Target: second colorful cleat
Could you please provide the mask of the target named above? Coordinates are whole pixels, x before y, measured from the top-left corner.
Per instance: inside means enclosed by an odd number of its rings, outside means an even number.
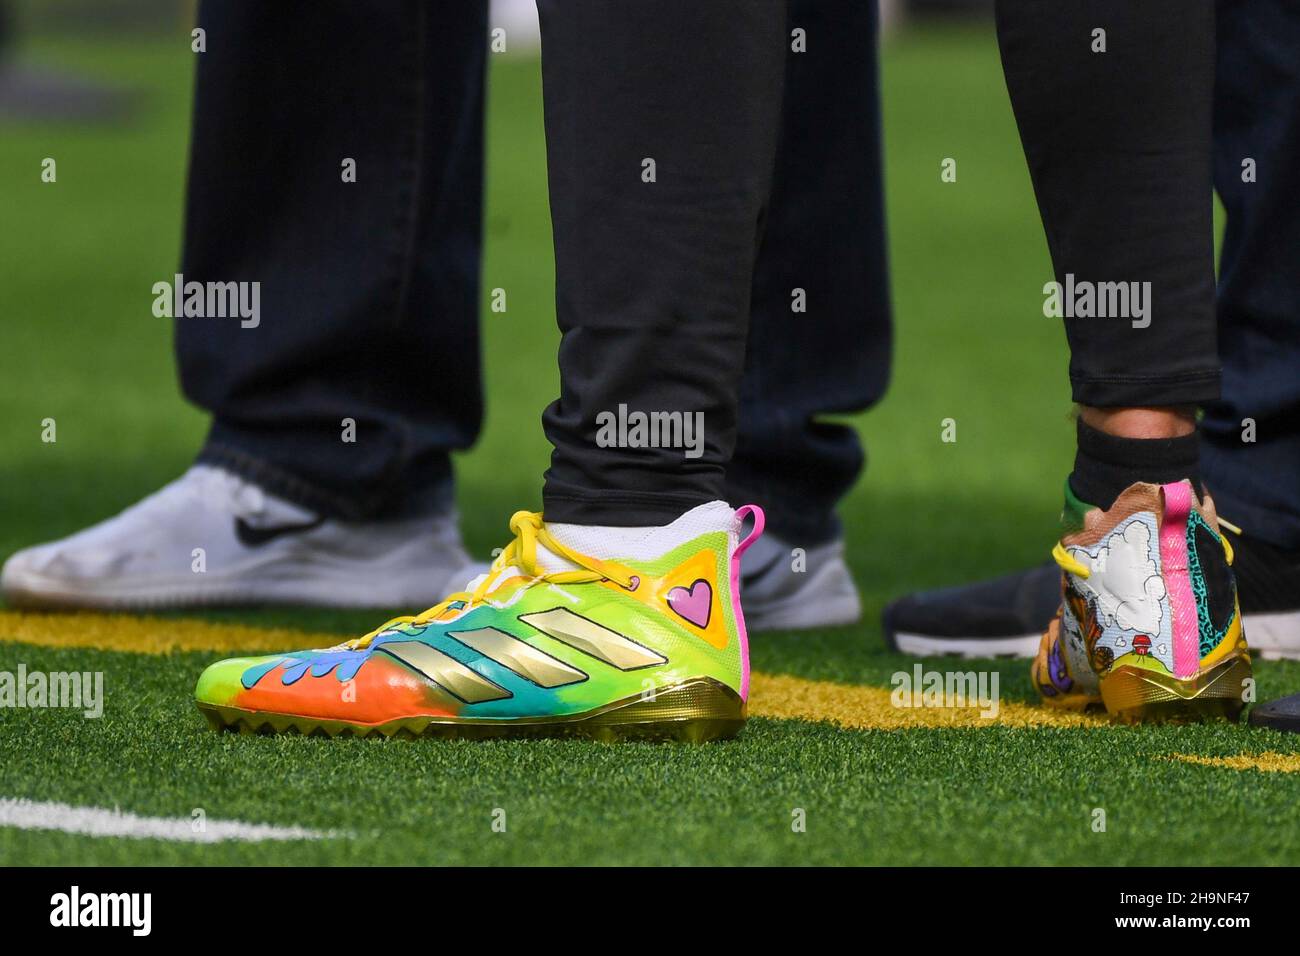
[[[1047,705],[1080,708],[1101,702],[1111,714],[1123,720],[1237,717],[1246,702],[1252,674],[1231,567],[1232,550],[1220,532],[1210,496],[1198,501],[1189,481],[1158,485],[1137,483],[1124,490],[1107,512],[1075,500],[1067,486],[1066,533],[1052,553],[1062,570],[1063,606],[1044,636],[1031,669],[1035,685]]]

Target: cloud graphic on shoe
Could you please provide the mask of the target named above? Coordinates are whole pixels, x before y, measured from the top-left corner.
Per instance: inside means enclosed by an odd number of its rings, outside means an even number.
[[[1166,593],[1165,583],[1160,575],[1152,549],[1152,530],[1142,520],[1132,520],[1120,534],[1112,533],[1095,556],[1080,548],[1071,549],[1073,556],[1091,569],[1090,578],[1077,582],[1096,596],[1099,611],[1106,624],[1153,635],[1159,633]]]

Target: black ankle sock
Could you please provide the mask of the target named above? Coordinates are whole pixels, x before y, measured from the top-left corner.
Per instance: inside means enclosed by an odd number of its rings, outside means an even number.
[[[1122,491],[1136,481],[1160,484],[1190,479],[1198,497],[1201,493],[1198,441],[1196,432],[1178,438],[1136,439],[1111,435],[1091,428],[1080,419],[1077,423],[1077,449],[1074,469],[1069,480],[1074,494],[1083,502],[1107,510]]]

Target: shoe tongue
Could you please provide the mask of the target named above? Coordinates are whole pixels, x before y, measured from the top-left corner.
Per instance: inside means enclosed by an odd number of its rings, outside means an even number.
[[[574,551],[600,560],[621,561],[651,561],[705,533],[721,531],[732,536],[732,547],[737,529],[734,510],[724,501],[714,501],[691,509],[667,525],[622,527],[572,524],[555,522],[546,524],[546,530],[555,540]],[[547,548],[540,540],[536,546],[536,563],[541,573],[554,573],[581,569],[579,565]],[[524,575],[522,569],[510,567],[499,576],[502,581],[513,575]]]
[[[555,573],[564,571],[579,570],[579,566],[560,555],[554,553],[538,542],[536,546],[536,556],[537,570],[542,573]],[[476,576],[467,583],[464,590],[471,593],[487,577],[492,576],[498,584],[513,577],[530,577],[523,569],[515,565],[511,565],[498,572],[488,571]]]
[[[543,574],[577,570],[581,570],[580,566],[547,548],[539,540],[536,544],[536,559],[537,571]],[[504,580],[512,576],[526,576],[526,571],[516,566],[510,566],[499,578]],[[589,553],[580,548],[574,547],[581,553]]]
[[[719,500],[700,505],[687,511],[667,525],[625,527],[548,523],[546,529],[555,540],[579,553],[603,560],[622,561],[651,561],[708,532],[723,532],[734,536],[737,531],[735,513],[728,503]],[[548,559],[562,562],[562,569],[572,569],[572,563],[548,551]],[[539,565],[543,560],[543,549],[539,543],[538,552]]]

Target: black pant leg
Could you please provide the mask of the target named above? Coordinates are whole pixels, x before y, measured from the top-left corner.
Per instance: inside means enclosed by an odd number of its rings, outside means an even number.
[[[1101,294],[1101,283],[1150,283],[1150,308],[1146,317],[1066,317],[1065,324],[1071,350],[1070,373],[1075,401],[1093,406],[1162,406],[1200,403],[1217,397],[1219,384],[1214,293],[1211,169],[1211,107],[1214,76],[1214,8],[1211,0],[998,0],[997,25],[1005,74],[1059,284],[1088,283]],[[1095,30],[1105,30],[1105,52],[1093,52]]]
[[[697,504],[723,497],[724,468],[732,453],[760,220],[770,192],[786,45],[784,0],[539,0],[550,194],[556,256],[561,396],[544,411],[543,422],[554,450],[545,483],[544,504],[547,519],[592,524],[647,525],[667,522]],[[619,416],[621,405],[629,413],[672,413],[704,419],[700,447],[639,447],[633,430],[600,434],[600,421]]]
[[[865,409],[883,397],[889,378],[892,338],[883,201],[876,0],[791,0],[787,34],[803,29],[807,50],[794,53],[787,37],[785,97],[771,207],[756,268],[737,445],[727,472],[727,497],[733,504],[754,501],[765,507],[769,529],[805,546],[821,543],[839,533],[834,507],[860,475],[865,456],[855,428],[822,417]]]
[[[373,0],[364,4],[341,0],[209,0],[199,10],[207,51],[196,55],[198,69],[182,272],[187,281],[260,282],[260,325],[245,329],[237,320],[177,318],[177,356],[185,395],[214,414],[213,427],[201,460],[222,463],[311,508],[348,518],[417,512],[436,506],[449,490],[449,450],[473,443],[481,417],[477,321],[481,207],[483,77],[486,42],[486,4],[477,0]],[[343,182],[343,160],[356,160],[356,182]],[[355,442],[344,442],[344,419],[355,421]]]

